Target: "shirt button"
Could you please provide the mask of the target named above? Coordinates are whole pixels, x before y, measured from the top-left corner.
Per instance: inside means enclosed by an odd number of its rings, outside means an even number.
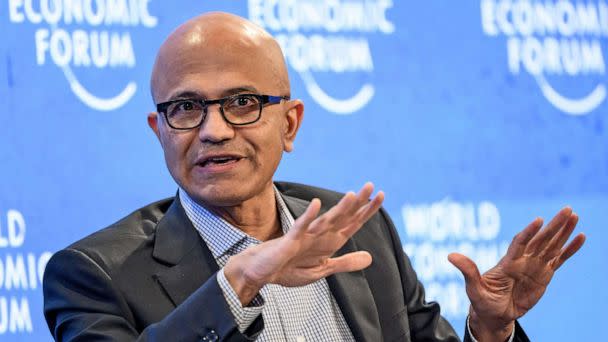
[[[201,341],[209,342],[218,341],[219,339],[219,337],[215,331],[216,330],[210,330],[202,339]]]

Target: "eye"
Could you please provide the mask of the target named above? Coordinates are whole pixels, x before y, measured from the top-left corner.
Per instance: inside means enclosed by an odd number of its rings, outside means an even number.
[[[249,106],[253,104],[253,102],[254,102],[250,96],[240,96],[236,98],[235,103],[236,106]]]
[[[195,109],[195,106],[193,102],[191,101],[183,101],[178,103],[178,110],[185,111],[189,111]]]
[[[182,100],[174,103],[170,105],[167,109],[167,114],[170,116],[181,116],[185,114],[189,114],[197,111],[201,109],[201,106],[197,102],[190,100]]]

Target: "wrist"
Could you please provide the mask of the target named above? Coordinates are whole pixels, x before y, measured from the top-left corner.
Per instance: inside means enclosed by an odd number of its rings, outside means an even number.
[[[229,259],[224,268],[224,276],[237,295],[243,307],[247,306],[259,292],[264,285],[265,285],[251,279],[251,277],[248,277],[246,271],[249,268],[237,254]]]
[[[471,308],[469,312],[468,324],[471,332],[476,340],[480,342],[491,341],[508,341],[512,334],[515,327],[515,321],[510,321],[506,322],[495,320],[488,320],[481,317]]]

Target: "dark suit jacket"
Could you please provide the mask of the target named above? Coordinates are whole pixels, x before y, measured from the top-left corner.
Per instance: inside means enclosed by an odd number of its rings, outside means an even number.
[[[134,212],[120,221],[75,243],[54,255],[47,265],[44,277],[44,313],[51,332],[57,341],[199,341],[214,340],[239,341],[255,339],[264,328],[261,314],[243,335],[239,332],[215,277],[218,267],[211,253],[190,222],[178,200],[166,199],[149,205]],[[354,336],[357,341],[458,341],[457,336],[450,325],[440,315],[438,303],[425,303],[423,288],[403,251],[394,226],[385,211],[381,210],[339,251],[338,255],[357,250],[366,250],[373,255],[373,264],[363,271],[338,274],[327,278],[331,290]],[[317,188],[289,183],[276,183],[294,217],[301,216],[312,197],[320,198],[325,212],[341,198],[341,194]],[[517,341],[528,341],[523,331],[517,326]]]

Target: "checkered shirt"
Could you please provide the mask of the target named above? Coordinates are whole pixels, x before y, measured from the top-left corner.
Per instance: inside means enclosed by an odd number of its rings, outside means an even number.
[[[274,284],[265,285],[250,305],[242,307],[237,295],[224,276],[223,269],[231,255],[235,255],[254,245],[260,244],[260,241],[246,234],[223,219],[192,200],[184,190],[180,189],[179,197],[187,215],[209,248],[221,270],[217,273],[217,279],[236,322],[239,331],[244,332],[261,312],[264,320],[264,328],[257,341],[355,341],[339,307],[329,289],[326,278],[302,287],[285,287]],[[294,220],[278,190],[274,188],[283,234],[293,227]]]

